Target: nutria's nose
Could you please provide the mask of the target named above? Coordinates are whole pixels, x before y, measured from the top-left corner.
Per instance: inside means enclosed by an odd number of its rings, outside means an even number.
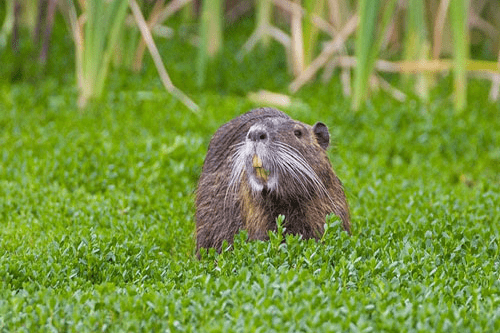
[[[266,130],[260,127],[251,127],[249,131],[247,137],[252,141],[257,142],[266,141],[268,137],[268,134]]]

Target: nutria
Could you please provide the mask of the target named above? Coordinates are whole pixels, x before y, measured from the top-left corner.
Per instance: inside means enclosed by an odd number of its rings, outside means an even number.
[[[323,234],[326,214],[334,213],[341,219],[343,228],[349,233],[350,229],[349,211],[341,182],[334,173],[326,153],[330,139],[327,126],[320,122],[310,126],[294,120],[281,111],[271,108],[255,109],[232,120],[220,127],[211,139],[196,193],[196,226],[197,252],[202,248],[214,248],[219,252],[225,239],[231,245],[234,235],[241,229],[247,230],[249,239],[268,240],[268,230],[276,230],[276,219],[280,214],[285,216],[284,225],[286,229],[285,233],[300,234],[304,238],[319,238]]]

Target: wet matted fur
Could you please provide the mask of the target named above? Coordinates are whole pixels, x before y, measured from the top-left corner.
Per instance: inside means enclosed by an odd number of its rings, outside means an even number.
[[[241,229],[247,230],[249,239],[267,240],[269,230],[276,230],[276,219],[280,214],[285,216],[286,233],[299,234],[306,238],[319,238],[323,234],[326,215],[333,213],[341,218],[343,227],[346,231],[350,232],[349,210],[341,182],[335,174],[326,153],[330,139],[328,129],[323,123],[319,122],[312,126],[294,120],[281,111],[271,108],[259,108],[244,114],[221,126],[214,135],[211,140],[196,193],[196,227],[197,249],[214,247],[220,252],[223,240],[232,243],[234,235]]]

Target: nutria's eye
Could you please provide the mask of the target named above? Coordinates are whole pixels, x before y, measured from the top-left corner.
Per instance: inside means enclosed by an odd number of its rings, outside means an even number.
[[[302,131],[298,129],[294,131],[294,133],[297,138],[301,138],[302,134]]]

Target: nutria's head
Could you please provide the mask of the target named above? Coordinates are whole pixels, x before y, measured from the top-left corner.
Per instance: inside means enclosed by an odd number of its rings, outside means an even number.
[[[270,117],[258,121],[249,128],[244,140],[236,145],[236,150],[232,160],[232,171],[228,191],[237,191],[240,182],[247,181],[249,185],[248,187],[254,196],[269,195],[282,199],[306,197],[311,198],[317,195],[329,197],[324,178],[332,176],[331,167],[325,152],[329,144],[329,133],[325,124],[318,122],[312,127],[289,118],[277,117]]]

